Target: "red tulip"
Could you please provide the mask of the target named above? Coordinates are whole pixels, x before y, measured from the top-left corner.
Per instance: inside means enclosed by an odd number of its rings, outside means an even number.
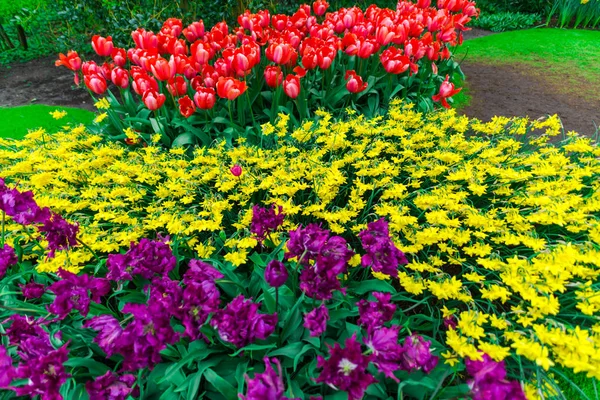
[[[433,96],[432,95],[432,100],[436,102],[441,102],[442,106],[446,108],[451,108],[446,99],[451,97],[455,95],[460,92],[463,88],[454,89],[454,84],[449,82],[449,77],[447,74],[445,79],[442,83],[440,87],[439,93]]]
[[[269,87],[274,88],[278,87],[282,83],[283,79],[283,74],[279,66],[266,66],[264,73],[266,83]]]
[[[220,76],[213,66],[209,65],[210,64],[205,64],[202,68],[201,74],[204,80],[204,85],[207,87],[215,87],[216,83]]]
[[[190,80],[197,76],[197,71],[192,65],[192,63],[188,56],[182,55],[175,55],[174,57],[176,69],[176,74],[183,74],[186,78]]]
[[[380,56],[380,59],[383,65],[385,70],[389,73],[398,74],[405,72],[410,66],[410,61],[408,57],[402,54],[401,50],[395,47],[390,47],[383,52]]]
[[[111,75],[111,81],[117,86],[124,89],[128,87],[129,83],[129,76],[127,70],[124,69],[120,67],[116,67],[112,70]]]
[[[144,72],[137,75],[133,75],[134,81],[133,79],[132,86],[136,93],[141,96],[147,91],[158,91],[158,84],[155,79],[151,77]]]
[[[193,101],[187,96],[178,99],[178,101],[180,114],[186,118],[188,118],[195,112],[196,108]]]
[[[113,69],[114,68],[114,64],[105,63],[101,64],[103,65],[99,68],[99,72],[106,80],[111,79],[112,68]]]
[[[296,66],[293,70],[293,71],[296,75],[299,78],[303,78],[306,74],[307,72],[308,71],[300,66]]]
[[[314,13],[318,16],[322,16],[326,11],[329,6],[329,2],[322,0],[316,0],[313,4],[313,9]]]
[[[182,39],[173,39],[166,42],[166,53],[173,55],[186,55],[187,53],[187,46],[184,40]]]
[[[384,46],[392,42],[396,35],[395,28],[392,26],[381,25],[377,27],[375,36],[378,44]]]
[[[307,69],[315,69],[318,64],[318,57],[317,52],[313,49],[308,49],[303,53],[302,60],[302,65]]]
[[[203,37],[205,32],[205,28],[204,24],[202,20],[198,21],[199,22],[194,22],[182,31],[184,35],[189,42],[193,42]]]
[[[250,60],[248,58],[240,49],[236,49],[233,56],[230,64],[233,71],[237,76],[242,77],[246,75],[250,72],[251,66]]]
[[[225,98],[229,100],[234,100],[243,93],[244,93],[247,88],[246,83],[230,77],[220,77],[216,85],[218,97]]]
[[[288,27],[289,23],[289,17],[286,15],[280,14],[276,14],[278,15],[273,15],[271,19],[272,26],[278,31],[282,31]]]
[[[158,38],[153,32],[144,30],[143,28],[139,28],[135,31],[133,31],[131,35],[135,43],[137,48],[142,49],[156,49],[158,46]]]
[[[359,40],[359,45],[357,54],[359,58],[367,59],[367,58],[371,57],[374,53],[378,51],[379,46],[376,40],[367,38],[363,40]]]
[[[234,166],[230,168],[230,170],[231,174],[237,177],[241,176],[242,172],[242,168],[240,165],[236,164]]]
[[[292,99],[297,98],[300,92],[300,81],[299,77],[295,76],[296,75],[288,74],[283,84],[285,94]]]
[[[126,65],[127,59],[127,54],[124,48],[114,48],[112,52],[111,53],[111,57],[112,57],[115,64],[116,65],[120,67],[124,67]]]
[[[55,60],[55,66],[64,66],[73,71],[78,71],[81,67],[82,63],[81,59],[76,51],[68,51],[67,56],[62,53],[59,54],[59,60]]]
[[[154,75],[158,80],[163,81],[173,78],[176,72],[176,68],[174,58],[172,55],[169,61],[165,59],[160,57],[155,60],[151,65],[151,69]]]
[[[288,43],[282,42],[284,43],[273,43],[268,46],[265,53],[267,58],[274,63],[284,65],[288,64],[293,60],[294,54],[298,55],[297,54],[294,48]]]
[[[322,70],[328,69],[331,65],[337,53],[336,49],[329,46],[321,46],[317,51],[317,63]]]
[[[95,34],[92,38],[92,46],[94,50],[99,56],[104,57],[110,56],[114,48],[111,36],[109,36],[106,38]]]
[[[163,94],[153,90],[148,90],[143,93],[142,100],[147,108],[153,111],[161,107],[164,103],[167,97]]]
[[[93,61],[87,61],[82,64],[81,68],[83,75],[101,74],[101,68]]]
[[[216,100],[215,91],[213,88],[199,87],[196,92],[194,96],[194,101],[198,108],[206,110],[214,107]]]
[[[175,97],[184,96],[187,92],[187,84],[185,80],[182,76],[176,76],[169,79],[166,86],[170,94]]]
[[[215,53],[212,47],[208,43],[201,40],[198,40],[192,44],[190,49],[191,55],[191,59],[197,63],[201,65],[207,64],[214,55]]]
[[[350,93],[358,93],[362,91],[366,88],[368,84],[363,82],[362,77],[356,74],[355,70],[349,70],[346,72],[345,79],[347,80],[346,87]]]
[[[106,91],[107,87],[106,81],[101,75],[97,74],[92,74],[90,75],[84,75],[84,81],[85,85],[94,93],[100,95]]]
[[[263,28],[265,28],[269,26],[271,18],[269,10],[259,10],[255,16],[259,26]]]
[[[173,18],[168,18],[164,23],[162,28],[161,29],[161,33],[175,37],[178,37],[181,33],[183,29],[182,23],[181,19]]]

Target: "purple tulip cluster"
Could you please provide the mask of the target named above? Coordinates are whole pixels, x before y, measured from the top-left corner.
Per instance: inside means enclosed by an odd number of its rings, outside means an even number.
[[[257,205],[253,206],[253,212],[250,230],[256,237],[257,240],[261,242],[265,240],[266,236],[270,233],[275,231],[283,224],[285,216],[282,206],[277,206],[273,204],[270,208],[263,208]]]
[[[66,250],[77,245],[77,241],[76,237],[79,229],[78,225],[69,223],[66,221],[59,215],[55,213],[51,213],[50,217],[43,222],[43,226],[39,227],[40,232],[44,233],[45,237],[48,242],[49,257],[54,257],[55,251],[58,250]]]
[[[138,244],[131,243],[129,250],[124,254],[112,254],[108,256],[107,263],[108,273],[106,278],[117,281],[126,280],[132,280],[134,275],[140,275],[146,279],[151,279],[154,275],[165,276],[176,266],[177,261],[168,244],[160,240],[151,240],[143,237]]]
[[[235,298],[223,309],[216,312],[210,322],[210,323],[217,331],[223,341],[230,343],[239,348],[241,348],[259,339],[263,340],[270,336],[275,330],[277,323],[277,314],[261,314],[257,312],[260,307],[260,303],[255,303],[250,299],[246,299],[242,294]]]
[[[111,371],[107,371],[103,376],[96,377],[94,381],[90,381],[86,383],[86,387],[90,400],[125,400],[130,395],[137,398],[139,395],[139,388],[132,389],[136,379],[134,375],[126,374],[120,376]]]
[[[506,371],[504,361],[499,362],[493,361],[487,354],[483,354],[483,359],[479,361],[468,359],[465,362],[467,373],[474,378],[467,382],[471,390],[473,400],[485,400],[489,399],[502,400],[527,400],[519,381],[510,381],[506,379]]]
[[[0,177],[0,210],[4,211],[9,216],[16,222],[23,225],[42,224],[49,219],[51,213],[48,208],[40,208],[33,198],[33,194],[31,191],[21,192],[16,189],[9,189],[5,184],[4,180]]]
[[[41,395],[41,399],[61,399],[60,388],[70,375],[65,371],[64,364],[68,358],[68,350],[66,344],[58,349],[52,347],[49,333],[42,328],[43,320],[30,319],[17,315],[12,315],[9,320],[13,323],[5,330],[9,341],[9,345],[17,347],[17,354],[21,357],[21,362],[16,368],[5,347],[0,346],[0,388],[13,390],[19,396],[32,396]],[[9,386],[14,379],[26,379],[28,384],[17,386]]]
[[[180,335],[171,327],[171,317],[179,319],[185,328],[184,335],[195,341],[202,337],[200,330],[207,320],[210,313],[219,312],[220,296],[215,280],[224,277],[221,273],[208,264],[198,260],[191,260],[182,280],[184,287],[180,286],[180,281],[170,279],[168,276],[155,276],[149,286],[149,298],[147,304],[137,304],[129,303],[124,306],[122,313],[130,314],[131,321],[124,329],[113,315],[101,315],[88,320],[84,326],[99,331],[94,340],[110,358],[114,353],[124,355],[123,370],[132,371],[142,368],[151,368],[161,360],[160,352],[169,344],[173,344],[180,340]],[[138,273],[148,276],[162,270],[167,271],[173,268],[175,261],[169,246],[161,242],[144,241],[141,246],[133,246],[125,256],[134,262],[135,267],[131,271],[119,270],[115,276]],[[152,249],[146,253],[139,249]]]
[[[111,289],[110,283],[107,279],[101,278],[95,278],[85,274],[77,275],[61,269],[58,274],[62,279],[49,286],[48,289],[57,295],[56,296],[53,303],[47,307],[49,312],[58,315],[58,319],[63,319],[74,309],[79,311],[84,317],[89,313],[90,300],[100,304],[101,297],[107,295]]]
[[[326,230],[315,224],[310,224],[304,228],[301,226],[294,231],[290,231],[290,237],[287,246],[288,251],[285,255],[286,259],[297,257],[299,264],[304,267],[300,275],[300,289],[309,297],[319,300],[329,300],[335,290],[342,290],[338,276],[347,272],[347,265],[354,252],[348,248],[347,242],[340,236],[330,236],[330,231]]]
[[[367,229],[359,233],[359,237],[366,254],[361,257],[361,264],[365,267],[372,267],[373,271],[383,273],[395,277],[398,275],[398,266],[407,264],[408,261],[404,253],[397,248],[389,236],[389,230],[387,221],[383,218],[373,222],[369,223]]]
[[[284,396],[285,390],[284,384],[281,376],[282,372],[281,365],[276,358],[270,360],[266,357],[264,358],[265,368],[265,372],[263,373],[255,374],[255,378],[251,379],[246,374],[245,378],[247,383],[247,395],[239,394],[239,399],[244,400],[299,400],[299,398],[289,398]],[[271,362],[275,363],[277,367],[277,373],[272,367]]]
[[[76,237],[79,229],[78,225],[68,223],[59,215],[50,211],[48,207],[40,208],[33,198],[33,194],[31,191],[21,192],[16,189],[9,189],[5,184],[4,180],[0,178],[0,210],[10,216],[14,221],[23,225],[36,225],[39,232],[43,234],[48,243],[49,257],[54,257],[55,250],[64,250],[77,245],[77,241]]]
[[[360,316],[358,322],[367,332],[365,343],[370,350],[373,358],[371,360],[378,370],[386,376],[398,382],[398,378],[393,373],[398,370],[412,371],[417,369],[429,373],[437,364],[438,358],[431,353],[430,343],[416,334],[405,338],[404,342],[401,346],[398,338],[400,329],[399,325],[384,326],[392,319],[396,309],[395,305],[391,303],[391,295],[387,293],[373,292],[376,301],[369,301],[363,300],[359,301],[358,306]]]
[[[329,319],[329,314],[328,309],[323,302],[320,306],[307,313],[304,318],[304,327],[308,329],[311,337],[317,337],[322,335],[325,331],[327,327],[327,323]]]
[[[315,381],[325,383],[339,390],[347,391],[349,400],[358,400],[363,398],[365,390],[377,380],[366,370],[373,356],[364,354],[361,345],[356,339],[355,335],[345,340],[345,346],[343,349],[337,342],[330,349],[330,357],[326,361],[322,356],[318,356],[318,361],[317,366],[323,369]]]
[[[12,266],[17,264],[18,259],[13,248],[6,243],[0,250],[0,279],[5,275],[8,269]]]

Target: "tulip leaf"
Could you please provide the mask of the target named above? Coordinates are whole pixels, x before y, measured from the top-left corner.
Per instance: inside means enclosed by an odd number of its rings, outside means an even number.
[[[243,347],[239,349],[231,355],[232,357],[238,355],[243,352],[248,351],[254,351],[265,350],[277,347],[277,343],[272,343],[270,344],[263,344],[265,345],[257,344],[251,344],[247,346]]]
[[[182,147],[186,145],[190,145],[194,144],[194,136],[191,132],[187,132],[179,135],[173,140],[172,147]]]
[[[204,372],[204,376],[209,383],[220,393],[228,400],[233,400],[237,399],[237,392],[235,388],[228,382],[220,376],[210,368],[209,368]]]
[[[296,342],[288,345],[284,347],[277,349],[273,351],[268,354],[269,357],[282,356],[290,358],[294,358],[302,349],[305,345],[300,342]]]
[[[296,371],[298,364],[305,353],[311,350],[315,350],[316,352],[316,348],[311,344],[307,344],[302,347],[302,349],[295,355],[293,365],[294,372]]]
[[[101,363],[89,358],[72,357],[65,361],[63,365],[74,368],[79,367],[84,367],[94,376],[100,376],[107,372],[110,369],[105,364]]]

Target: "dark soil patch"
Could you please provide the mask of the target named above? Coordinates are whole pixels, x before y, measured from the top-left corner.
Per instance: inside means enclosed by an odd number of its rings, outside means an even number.
[[[565,81],[549,82],[544,73],[542,63],[538,69],[524,64],[491,64],[472,62],[467,58],[462,64],[467,86],[472,99],[470,105],[460,111],[464,114],[487,122],[495,115],[510,116],[528,116],[533,119],[556,113],[561,117],[566,131],[575,130],[582,134],[591,135],[596,131],[594,121],[600,125],[600,99],[584,95],[590,91],[585,82],[581,82],[582,87],[573,89]],[[93,101],[83,84],[78,88],[74,85],[72,72],[63,67],[55,67],[54,62],[57,57],[52,56],[34,60],[23,64],[14,64],[9,68],[0,66],[0,106],[15,106],[35,103],[79,107],[94,111]],[[465,33],[465,38],[475,38],[491,34],[491,32],[475,28]]]
[[[587,89],[578,91],[574,88],[560,88],[562,82],[549,82],[543,75],[531,70],[532,66],[524,64],[496,64],[476,63],[465,61],[461,66],[467,78],[466,82],[471,98],[471,103],[461,111],[464,115],[477,118],[483,121],[488,121],[495,116],[527,116],[534,120],[547,115],[558,114],[562,121],[565,132],[573,130],[583,135],[590,136],[596,132],[596,124],[600,124],[600,98],[591,99],[586,95]]]
[[[58,57],[52,56],[38,59],[23,63],[12,64],[9,68],[0,66],[0,107],[33,104],[41,104],[79,107],[94,111],[93,101],[82,82],[78,89],[75,85],[73,79],[73,72],[64,67],[57,67],[53,64]]]

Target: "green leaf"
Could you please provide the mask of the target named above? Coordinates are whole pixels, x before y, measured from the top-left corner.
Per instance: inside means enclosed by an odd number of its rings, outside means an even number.
[[[282,330],[281,337],[282,342],[286,342],[286,341],[294,332],[298,330],[302,322],[301,312],[300,314],[299,308],[302,303],[304,299],[304,293],[298,298],[296,303],[285,317],[286,322]]]
[[[392,285],[386,281],[380,280],[374,279],[376,280],[368,280],[360,282],[354,287],[354,291],[358,294],[362,295],[362,294],[374,292],[384,292],[394,294],[397,292]]]
[[[186,145],[190,145],[194,144],[194,136],[191,132],[187,132],[179,135],[173,140],[172,147],[182,147]]]
[[[203,373],[204,372],[198,372],[193,375],[193,377],[188,386],[188,391],[186,396],[187,400],[195,400],[197,397],[197,393],[198,393],[201,380]]]
[[[228,382],[216,373],[210,368],[209,368],[204,372],[204,376],[209,383],[228,400],[237,400],[237,392],[235,388]]]
[[[89,358],[72,357],[67,360],[63,365],[74,368],[78,367],[82,367],[87,368],[91,375],[100,376],[106,373],[110,368],[104,364]]]
[[[296,371],[297,367],[298,364],[303,355],[307,352],[311,350],[316,350],[314,346],[311,344],[307,344],[302,347],[302,348],[296,355],[294,358],[293,366],[294,372]]]
[[[270,344],[266,344],[262,345],[258,344],[251,344],[242,348],[239,349],[231,355],[232,357],[238,355],[242,352],[246,351],[263,350],[269,349],[277,347],[277,343],[274,343]]]
[[[218,349],[212,349],[204,347],[200,349],[192,351],[189,353],[178,362],[171,365],[166,369],[164,377],[158,380],[157,383],[161,383],[170,379],[172,375],[176,374],[181,368],[186,367],[193,362],[200,362],[202,361],[212,354],[220,352]]]
[[[301,342],[295,342],[281,348],[273,351],[268,354],[269,357],[282,356],[294,359],[295,357],[298,353],[302,349],[303,345]]]

